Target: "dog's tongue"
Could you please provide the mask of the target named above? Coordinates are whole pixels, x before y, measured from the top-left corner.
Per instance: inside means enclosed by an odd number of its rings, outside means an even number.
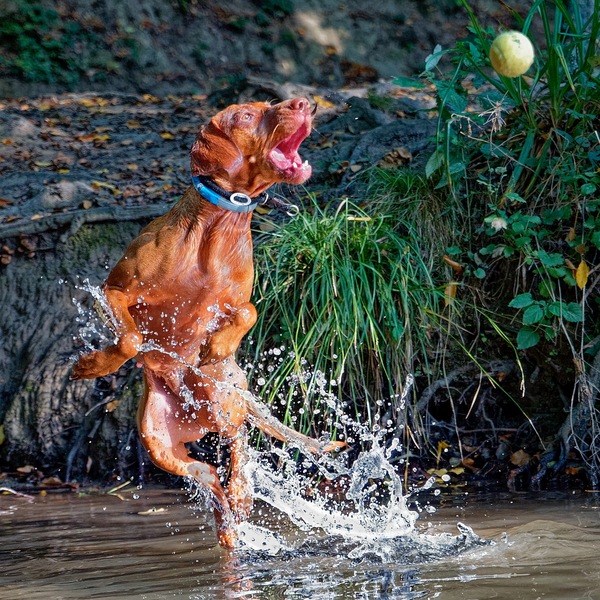
[[[278,170],[298,175],[303,174],[307,179],[313,171],[307,161],[303,162],[298,152],[298,148],[309,132],[309,128],[305,126],[301,126],[294,134],[283,140],[274,148],[269,152],[269,157],[273,164]]]
[[[307,160],[303,162],[297,151],[292,156],[288,156],[277,147],[270,152],[269,156],[274,166],[279,170],[283,172],[299,174],[301,172],[308,178],[312,171],[312,169]]]

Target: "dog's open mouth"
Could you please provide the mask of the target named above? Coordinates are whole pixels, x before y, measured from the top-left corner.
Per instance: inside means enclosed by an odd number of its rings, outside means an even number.
[[[279,142],[269,153],[269,159],[275,168],[286,175],[286,179],[289,178],[293,180],[306,179],[311,175],[312,169],[307,160],[303,162],[298,152],[298,149],[303,140],[307,137],[310,132],[310,125],[304,121],[294,133]]]

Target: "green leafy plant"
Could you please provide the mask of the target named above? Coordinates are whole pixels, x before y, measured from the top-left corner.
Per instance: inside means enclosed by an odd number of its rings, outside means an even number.
[[[57,82],[71,84],[76,83],[84,70],[76,49],[84,34],[77,22],[61,22],[57,12],[35,2],[18,1],[10,8],[0,9],[0,45],[4,51],[0,61],[0,67],[9,74],[40,82],[51,83]]]
[[[470,36],[449,51],[437,47],[427,60],[425,78],[437,89],[439,122],[435,149],[426,166],[426,174],[435,191],[444,191],[453,199],[455,231],[452,243],[447,248],[447,255],[463,268],[463,293],[470,290],[474,300],[462,303],[478,307],[471,313],[476,318],[491,314],[499,335],[524,352],[534,364],[551,360],[564,376],[573,376],[573,397],[569,417],[561,429],[557,447],[562,448],[557,460],[545,459],[540,472],[563,465],[570,449],[576,447],[586,464],[592,485],[598,485],[600,467],[598,391],[600,387],[599,319],[600,253],[599,239],[600,139],[598,132],[600,105],[598,55],[600,24],[600,1],[594,0],[594,9],[586,19],[580,14],[577,2],[536,0],[524,16],[506,6],[517,28],[530,37],[537,49],[535,62],[526,75],[509,79],[496,73],[489,64],[489,47],[499,31],[481,26],[466,0],[460,0],[470,19]],[[449,77],[437,72],[440,59],[450,57],[454,67]]]
[[[451,79],[437,79],[433,71],[444,52],[440,48],[429,58],[427,76],[437,88],[440,110],[440,125],[436,150],[427,164],[427,174],[441,186],[449,188],[463,209],[463,239],[451,249],[456,259],[470,263],[477,278],[493,280],[503,260],[527,271],[528,276],[516,284],[507,303],[512,309],[525,310],[516,340],[523,350],[544,340],[553,340],[559,331],[574,331],[572,326],[582,322],[585,307],[590,308],[584,288],[594,282],[588,278],[600,256],[597,191],[600,187],[597,117],[600,106],[596,52],[599,32],[598,1],[593,15],[584,23],[575,3],[567,5],[560,0],[552,4],[537,0],[524,18],[512,13],[526,35],[537,18],[545,37],[530,78],[506,78],[489,69],[488,50],[497,32],[481,27],[467,1],[462,2],[470,17],[470,38],[458,44],[452,55],[457,65]],[[532,304],[523,307],[524,293],[532,294]],[[471,88],[464,87],[465,77],[474,75]],[[486,203],[472,202],[476,195]]]

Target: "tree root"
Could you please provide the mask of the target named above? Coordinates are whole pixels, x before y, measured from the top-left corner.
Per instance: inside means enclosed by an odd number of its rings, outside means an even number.
[[[0,239],[6,239],[23,235],[38,234],[60,229],[69,224],[69,230],[61,236],[61,241],[65,241],[69,237],[75,234],[83,225],[92,223],[132,221],[155,218],[163,214],[170,208],[169,204],[161,203],[147,206],[115,206],[101,207],[46,215],[34,220],[25,220],[21,219],[0,225]]]

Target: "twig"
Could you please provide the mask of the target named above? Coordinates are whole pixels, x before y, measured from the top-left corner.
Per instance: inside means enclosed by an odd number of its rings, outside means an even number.
[[[461,376],[474,371],[480,370],[481,366],[474,364],[468,364],[451,371],[447,376],[435,381],[422,392],[415,409],[418,413],[424,410],[428,407],[430,401],[437,392],[450,386],[452,382]],[[515,366],[515,362],[511,360],[495,361],[488,365],[484,372],[488,376],[495,372],[512,372]]]

